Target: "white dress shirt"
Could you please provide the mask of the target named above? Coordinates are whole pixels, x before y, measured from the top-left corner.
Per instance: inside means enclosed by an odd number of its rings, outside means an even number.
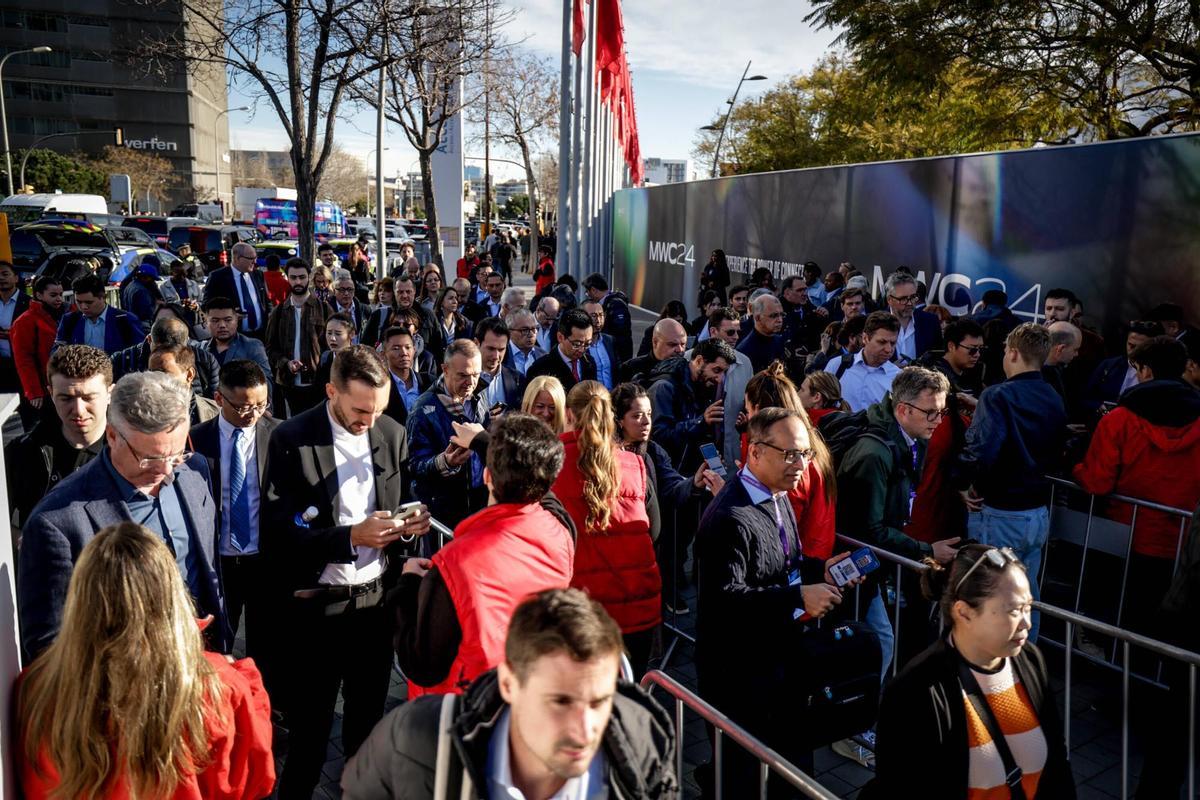
[[[525,795],[515,786],[512,777],[510,744],[511,710],[506,706],[497,719],[490,743],[487,762],[488,796],[494,800],[526,800]],[[596,752],[586,772],[579,776],[568,779],[557,793],[551,796],[550,800],[586,800],[590,798],[611,796],[606,790],[607,782],[607,762],[601,747]]]
[[[263,314],[263,310],[260,305],[255,285],[249,273],[240,271],[235,268],[234,273],[238,291],[243,297],[243,302],[254,307],[255,317],[260,327],[264,327],[266,319]],[[248,324],[248,318],[243,324]]]
[[[915,360],[919,354],[916,353],[915,334],[915,317],[911,317],[906,325],[901,325],[898,336],[896,347],[896,353],[910,361]]]
[[[256,426],[243,428],[239,446],[245,467],[245,481],[243,490],[248,494],[251,526],[249,547],[239,551],[231,540],[230,527],[230,517],[232,510],[230,491],[230,477],[232,473],[234,427],[222,416],[218,416],[218,422],[221,471],[221,496],[222,520],[219,544],[221,556],[237,556],[257,553],[259,544],[260,495],[259,474],[257,462]]]
[[[339,490],[334,506],[334,520],[337,525],[353,525],[363,521],[376,510],[376,490],[369,432],[354,436],[331,416],[327,402],[326,410],[333,437],[333,450]],[[354,585],[368,582],[382,575],[386,562],[382,550],[364,546],[354,547],[357,556],[354,564],[331,563],[326,566],[318,582],[324,585]]]

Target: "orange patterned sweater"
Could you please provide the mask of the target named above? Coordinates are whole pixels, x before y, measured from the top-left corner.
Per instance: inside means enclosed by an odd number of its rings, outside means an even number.
[[[1035,710],[1025,689],[1020,683],[1008,659],[996,673],[989,674],[972,670],[1005,738],[1014,759],[1023,772],[1022,783],[1026,797],[1032,800],[1036,797],[1039,778],[1047,760],[1048,748]],[[964,693],[962,698],[965,705],[969,747],[968,800],[1009,800],[1011,793],[1005,782],[1003,763],[987,730]]]

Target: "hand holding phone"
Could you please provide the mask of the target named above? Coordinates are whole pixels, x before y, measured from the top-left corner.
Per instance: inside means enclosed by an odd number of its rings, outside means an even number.
[[[709,469],[723,479],[725,478],[727,473],[716,447],[713,443],[703,443],[700,448],[700,452],[706,463]]]

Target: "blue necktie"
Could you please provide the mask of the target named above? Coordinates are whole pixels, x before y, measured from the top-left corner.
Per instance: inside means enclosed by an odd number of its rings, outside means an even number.
[[[237,280],[239,287],[239,293],[242,297],[242,303],[246,313],[245,324],[247,330],[256,330],[258,327],[257,315],[255,309],[255,305],[252,299],[253,286],[251,281],[247,285],[248,273],[238,273]]]
[[[246,489],[246,467],[240,444],[245,432],[240,428],[234,428],[232,444],[230,481],[229,485],[231,510],[230,515],[230,538],[233,545],[240,551],[246,551],[251,543],[251,523],[249,493]]]

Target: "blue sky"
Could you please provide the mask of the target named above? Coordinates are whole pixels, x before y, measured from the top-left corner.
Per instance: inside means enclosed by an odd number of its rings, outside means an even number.
[[[626,39],[630,57],[642,154],[647,157],[689,158],[697,128],[710,122],[732,92],[748,60],[752,60],[751,74],[765,74],[770,80],[745,84],[738,101],[763,90],[776,81],[807,68],[833,46],[834,31],[814,29],[803,21],[811,6],[798,0],[742,0],[734,5],[710,0],[631,0],[623,3]],[[517,10],[517,18],[508,31],[510,38],[543,55],[559,58],[561,39],[562,0],[513,0],[508,5]],[[230,113],[230,130],[233,147],[247,149],[286,149],[286,140],[272,112],[264,105],[256,115]],[[366,160],[373,158],[375,142],[372,111],[347,112],[334,135],[342,147]],[[415,153],[404,143],[398,130],[388,133],[385,174],[414,170]],[[501,164],[496,168],[501,177],[515,177],[518,169]],[[245,99],[231,94],[230,107],[245,105]]]

